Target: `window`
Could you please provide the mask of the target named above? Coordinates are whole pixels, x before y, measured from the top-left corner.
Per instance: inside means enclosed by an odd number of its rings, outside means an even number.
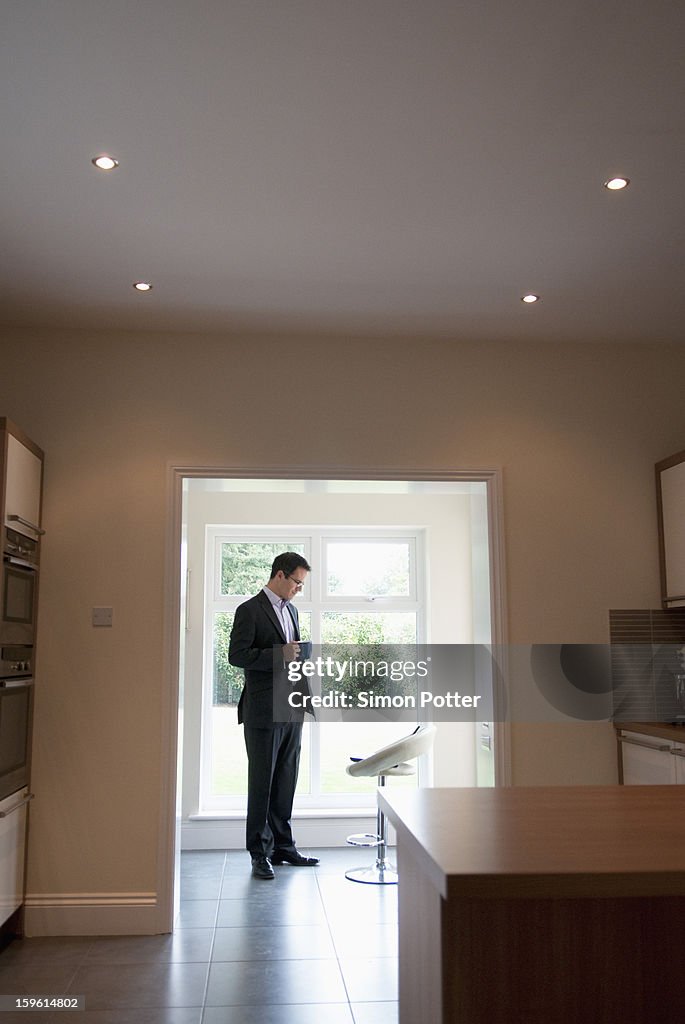
[[[412,546],[409,539],[388,540],[379,538],[361,540],[328,538],[324,542],[325,589],[327,598],[369,598],[373,600],[380,597],[415,597],[415,561],[412,557]]]
[[[242,671],[228,664],[228,646],[235,609],[267,583],[273,558],[285,549],[301,552],[314,568],[297,600],[302,638],[318,643],[372,644],[425,642],[422,557],[423,532],[369,529],[277,531],[265,529],[239,533],[224,527],[206,527],[205,608],[205,649],[203,683],[201,810],[218,811],[244,807],[247,784],[247,766],[242,727],[237,724],[236,708],[244,683]],[[306,720],[296,801],[298,807],[364,806],[374,801],[376,779],[352,779],[343,771],[351,755],[363,756],[407,732],[407,723],[312,723]],[[396,781],[409,786],[416,784],[416,776]]]

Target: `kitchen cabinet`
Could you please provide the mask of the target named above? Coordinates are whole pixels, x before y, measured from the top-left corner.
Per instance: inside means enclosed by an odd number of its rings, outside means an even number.
[[[685,450],[657,463],[655,467],[656,479],[662,604],[664,608],[685,607]]]
[[[685,783],[685,738],[683,726],[654,723],[631,723],[629,728],[617,728],[617,736],[619,752],[619,781],[625,785],[677,785]]]
[[[27,805],[30,798],[27,789],[23,789],[0,801],[0,927],[20,908],[23,901],[25,848]]]
[[[33,538],[41,534],[43,458],[43,452],[18,428],[7,419],[0,417],[0,433],[2,441],[0,448],[2,454],[3,508],[3,522],[8,527]]]
[[[40,570],[43,464],[43,452],[11,421],[0,416],[0,532],[2,536],[2,576],[0,580],[0,946],[21,931],[24,878],[29,793],[32,719],[32,685],[36,643],[36,616]]]

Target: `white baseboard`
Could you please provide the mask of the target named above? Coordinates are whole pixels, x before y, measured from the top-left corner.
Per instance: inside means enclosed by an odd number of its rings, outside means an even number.
[[[343,817],[305,817],[293,819],[293,831],[298,847],[303,849],[341,847],[347,846],[346,839],[349,834],[376,832],[376,815],[374,811],[367,816]],[[202,819],[183,820],[181,827],[181,850],[245,849],[245,818],[210,818]],[[391,844],[395,843],[394,832],[388,827]]]
[[[25,902],[24,931],[27,937],[50,936],[120,935],[146,935],[158,933],[159,908],[156,893],[69,893],[65,894],[27,894]]]

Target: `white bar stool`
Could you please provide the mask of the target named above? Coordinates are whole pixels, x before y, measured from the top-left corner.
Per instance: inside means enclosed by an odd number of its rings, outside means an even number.
[[[378,776],[378,787],[384,787],[387,776],[405,776],[415,774],[416,767],[407,762],[427,752],[432,746],[437,728],[433,724],[422,723],[412,733],[389,744],[364,759],[352,758],[352,763],[346,767],[347,773],[355,777]],[[397,872],[386,860],[387,827],[384,812],[378,806],[377,815],[377,834],[364,833],[347,836],[347,842],[353,846],[376,847],[377,853],[375,865],[366,868],[350,869],[344,874],[349,880],[370,884],[396,884],[398,880]]]

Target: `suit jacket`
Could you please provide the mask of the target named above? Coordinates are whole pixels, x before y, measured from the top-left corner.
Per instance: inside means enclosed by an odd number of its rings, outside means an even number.
[[[240,605],[236,610],[229,646],[229,663],[245,670],[245,686],[238,705],[238,721],[252,727],[264,728],[273,726],[275,720],[281,722],[302,722],[304,715],[301,709],[289,707],[287,696],[294,688],[288,681],[285,665],[281,670],[280,659],[276,658],[276,670],[274,670],[274,646],[282,646],[287,642],[280,622],[268,597],[262,592]],[[298,611],[290,602],[286,608],[293,621],[295,639],[300,640]]]

